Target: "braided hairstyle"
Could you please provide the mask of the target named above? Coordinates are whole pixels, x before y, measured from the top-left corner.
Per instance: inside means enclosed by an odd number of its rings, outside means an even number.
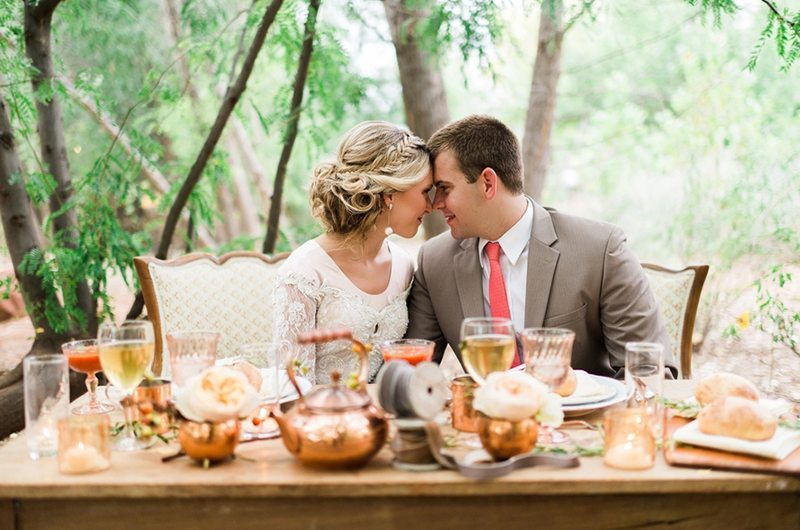
[[[310,189],[310,201],[313,215],[319,220],[327,232],[341,236],[345,242],[364,240],[385,207],[384,195],[408,190],[425,178],[430,170],[430,160],[428,151],[423,140],[393,124],[380,121],[366,121],[357,125],[347,132],[339,145],[335,161],[322,162],[315,168]]]

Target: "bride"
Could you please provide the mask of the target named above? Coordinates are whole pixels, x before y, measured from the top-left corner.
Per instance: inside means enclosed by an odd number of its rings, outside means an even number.
[[[386,237],[394,233],[409,239],[416,234],[424,216],[432,211],[429,193],[433,185],[429,154],[423,141],[405,130],[387,122],[369,121],[358,124],[346,134],[339,145],[336,160],[319,164],[314,172],[310,192],[311,211],[323,226],[326,233],[296,248],[280,269],[274,294],[275,338],[293,340],[298,334],[317,328],[351,328],[356,339],[372,344],[403,337],[408,323],[406,301],[414,269],[412,258]],[[348,343],[339,341],[315,345],[295,346],[295,356],[307,378],[316,383],[328,383],[331,370],[337,370],[345,376],[355,370],[355,358]],[[373,380],[383,360],[376,350],[370,354],[369,379]]]

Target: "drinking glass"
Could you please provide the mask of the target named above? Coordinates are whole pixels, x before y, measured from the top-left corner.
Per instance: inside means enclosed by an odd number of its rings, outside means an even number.
[[[98,380],[96,376],[97,372],[102,371],[99,356],[99,351],[96,339],[70,341],[61,346],[62,352],[66,356],[69,366],[73,370],[86,374],[85,382],[89,396],[89,402],[72,409],[72,413],[78,415],[103,414],[113,411],[114,407],[107,403],[102,403],[97,400],[97,391]]]
[[[486,377],[493,372],[508,370],[512,365],[516,351],[516,345],[513,325],[510,319],[504,318],[480,317],[471,317],[464,320],[461,327],[461,340],[460,347],[462,359],[467,372],[472,376],[478,386],[485,384]]]
[[[69,398],[69,383],[67,363],[65,356],[61,354],[49,354],[47,355],[27,355],[23,361],[23,381],[26,443],[30,459],[37,460],[43,456],[54,456],[57,451],[58,438],[57,423],[59,419],[68,416]]]
[[[571,362],[572,348],[575,337],[575,333],[571,330],[559,328],[527,328],[520,333],[520,337],[523,347],[526,368],[527,372],[547,386],[552,393],[563,383],[567,376]],[[566,442],[569,438],[562,433],[545,426],[541,426],[539,440],[544,444],[558,444]]]
[[[144,378],[146,371],[153,361],[154,353],[154,332],[150,321],[126,321],[118,327],[113,324],[105,323],[99,328],[98,339],[99,353],[101,365],[106,376],[113,385],[121,389],[126,395],[123,401],[123,409],[125,416],[125,422],[123,430],[115,440],[112,448],[116,451],[134,451],[144,448],[146,444],[137,440],[133,432],[132,424],[133,412],[132,408],[134,390]]]
[[[435,342],[422,339],[399,339],[383,342],[379,345],[384,361],[388,362],[394,360],[403,360],[412,365],[416,365],[422,362],[430,361],[434,352]]]
[[[625,363],[625,382],[628,393],[631,397],[628,403],[628,407],[639,408],[645,408],[651,416],[651,422],[656,440],[661,441],[663,430],[663,407],[662,403],[665,366],[664,368],[663,347],[660,343],[644,342],[630,342],[626,344]]]
[[[220,334],[212,331],[176,331],[166,335],[169,350],[171,378],[172,382],[178,387],[183,386],[187,380],[193,376],[214,365],[216,358],[217,346],[220,339]]]
[[[243,430],[246,439],[270,439],[278,436],[280,432],[276,422],[268,416],[273,407],[278,406],[281,397],[290,389],[291,385],[285,370],[280,368],[285,359],[289,358],[291,344],[287,341],[271,343],[262,343],[246,344],[239,347],[239,354],[234,360],[247,362],[259,370],[262,379],[261,386],[258,390],[261,398],[261,406],[249,419],[243,422]]]

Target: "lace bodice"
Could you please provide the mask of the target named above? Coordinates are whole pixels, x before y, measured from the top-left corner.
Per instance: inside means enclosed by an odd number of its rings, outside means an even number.
[[[287,339],[293,342],[296,335],[317,328],[350,328],[357,339],[370,344],[403,337],[408,324],[406,301],[413,272],[413,261],[403,250],[391,243],[392,267],[389,285],[383,293],[376,295],[367,294],[357,288],[341,271],[335,263],[313,239],[295,250],[280,269],[274,290],[275,340]],[[336,341],[318,345],[294,346],[295,356],[309,369],[307,376],[315,383],[328,383],[330,371],[339,370],[345,378],[358,367],[349,341]],[[383,362],[378,351],[373,351],[369,358],[369,380],[373,380]]]

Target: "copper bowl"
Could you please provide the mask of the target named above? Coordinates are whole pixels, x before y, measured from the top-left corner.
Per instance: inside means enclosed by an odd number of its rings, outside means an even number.
[[[232,456],[239,441],[240,431],[240,425],[238,420],[231,420],[218,423],[185,421],[180,424],[178,438],[180,445],[189,457],[198,461],[218,462]]]
[[[454,378],[451,382],[451,392],[452,396],[451,411],[452,425],[454,429],[464,432],[474,433],[478,431],[479,414],[473,407],[474,392],[477,387],[477,385],[469,375],[463,375]]]
[[[535,419],[531,418],[515,421],[491,418],[479,412],[478,429],[478,435],[485,450],[494,458],[498,460],[504,460],[516,455],[531,451],[536,446],[539,424]]]

